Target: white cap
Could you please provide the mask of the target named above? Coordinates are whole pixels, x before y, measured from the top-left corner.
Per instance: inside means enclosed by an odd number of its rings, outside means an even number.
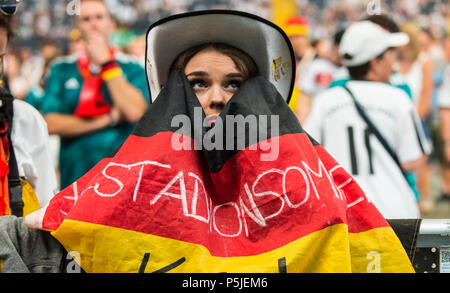
[[[274,85],[285,101],[289,102],[293,90],[295,79],[295,59],[291,43],[282,29],[267,20],[254,15],[239,11],[225,10],[204,10],[178,14],[162,19],[151,25],[147,32],[146,67],[147,77],[153,102],[168,78],[171,64],[180,53],[189,48],[205,43],[224,43],[237,48],[248,54],[255,61],[260,75],[264,77]]]
[[[379,25],[369,21],[360,21],[352,24],[347,28],[341,40],[339,52],[341,56],[342,62],[346,67],[352,67],[364,64],[377,57],[389,48],[391,48],[406,45],[409,41],[408,35],[404,33],[391,33],[383,28]]]

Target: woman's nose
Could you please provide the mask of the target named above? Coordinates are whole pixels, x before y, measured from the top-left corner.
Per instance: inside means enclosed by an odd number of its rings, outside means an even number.
[[[212,109],[216,109],[221,110],[223,109],[227,101],[227,96],[225,91],[219,86],[212,86],[209,91],[208,94],[208,107]]]

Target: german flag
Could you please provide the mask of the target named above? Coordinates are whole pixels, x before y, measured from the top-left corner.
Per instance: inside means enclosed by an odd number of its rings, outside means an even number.
[[[45,211],[42,228],[51,231],[86,272],[209,272],[249,272],[253,273],[302,272],[414,272],[407,255],[391,227],[366,197],[356,182],[322,147],[304,132],[291,110],[272,84],[261,77],[252,78],[245,82],[223,109],[213,128],[195,122],[204,118],[203,110],[198,118],[199,102],[182,71],[173,71],[165,87],[129,137],[115,153],[104,159],[81,178],[55,196]],[[235,117],[245,117],[244,124],[233,127],[221,127],[227,131],[217,131],[219,119],[224,126]]]

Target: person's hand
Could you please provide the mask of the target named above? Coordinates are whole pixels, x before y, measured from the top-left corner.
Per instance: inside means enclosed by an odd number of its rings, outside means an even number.
[[[28,228],[37,229],[42,229],[43,224],[43,220],[48,204],[47,206],[31,213],[24,217],[24,223]]]
[[[119,109],[115,107],[114,108],[113,107],[109,113],[110,122],[109,126],[112,127],[116,126],[117,125],[121,122],[122,118],[122,115]]]
[[[110,61],[111,61],[111,57],[110,50],[108,42],[107,37],[101,33],[97,31],[93,31],[88,34],[85,38],[86,47],[89,58],[92,63],[97,65],[101,65]]]
[[[118,108],[116,107],[112,107],[109,113],[104,114],[88,119],[93,126],[92,128],[96,130],[98,130],[117,126],[117,125],[123,121],[122,114]]]

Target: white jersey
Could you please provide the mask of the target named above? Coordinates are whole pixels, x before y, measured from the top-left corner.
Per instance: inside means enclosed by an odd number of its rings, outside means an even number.
[[[24,101],[15,99],[13,103],[14,112],[11,138],[15,153],[18,167],[19,176],[25,178],[32,186],[39,202],[41,208],[48,204],[49,201],[58,190],[58,184],[53,161],[49,146],[49,139],[47,125],[41,114],[33,107]]]
[[[342,87],[335,87],[324,92],[317,97],[304,128],[312,137],[319,141],[330,154],[351,174],[365,192],[367,197],[387,219],[394,219],[419,218],[420,214],[415,196],[397,165],[382,145],[374,135],[369,133],[367,125],[358,113],[350,96]],[[413,161],[430,152],[425,143],[423,130],[412,102],[402,90],[384,83],[364,81],[349,81],[347,85],[379,131],[395,151],[401,163]]]

